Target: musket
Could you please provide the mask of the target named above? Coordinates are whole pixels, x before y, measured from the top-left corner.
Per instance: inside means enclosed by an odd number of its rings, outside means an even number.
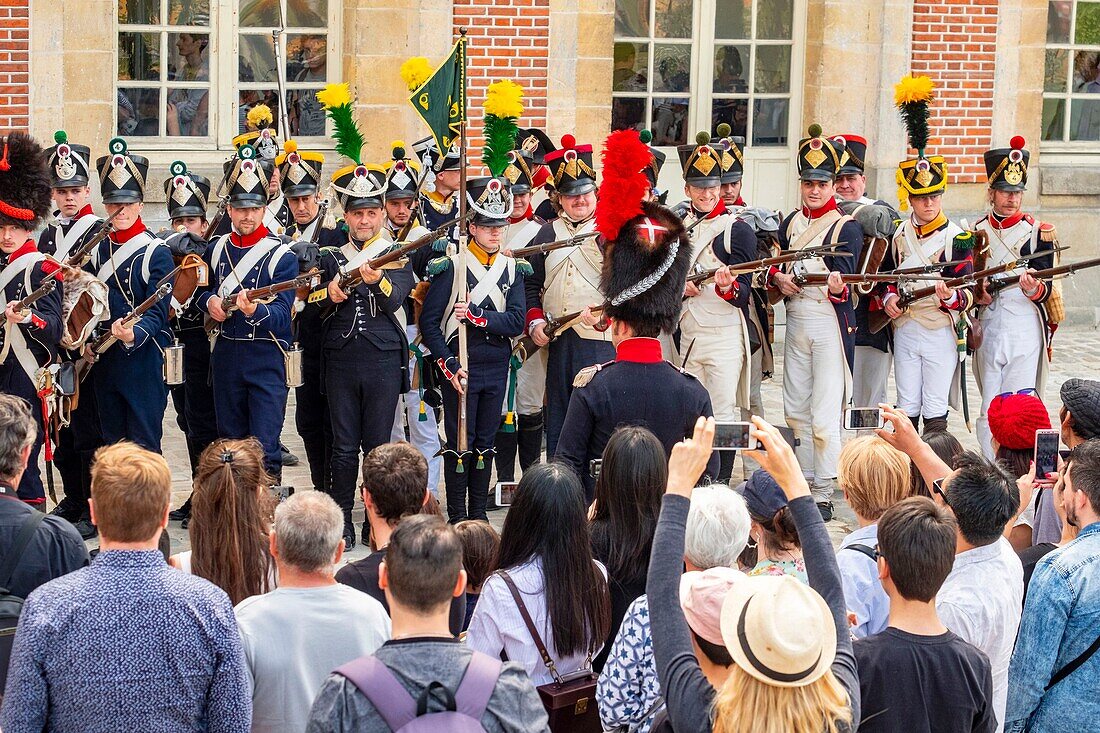
[[[841,281],[846,284],[873,283],[892,282],[910,280],[922,280],[947,281],[947,278],[941,275],[934,275],[918,273],[900,273],[896,273],[841,274]],[[793,276],[794,283],[801,287],[818,287],[827,285],[831,273],[800,273]]]
[[[465,218],[469,218],[473,214],[472,210],[463,217],[457,217],[443,224],[431,231],[412,241],[399,246],[367,262],[367,266],[376,270],[402,258],[406,255],[446,235],[447,231]],[[341,270],[339,287],[345,291],[358,286],[363,282],[357,268],[348,272]]]
[[[1013,270],[1019,267],[1024,267],[1032,259],[1048,255],[1066,248],[1061,247],[1056,249],[1022,255],[1016,259],[974,273],[943,281],[948,288],[955,288],[971,286],[981,279]],[[934,295],[936,291],[935,285],[900,293],[897,305],[899,309],[905,309],[915,302]],[[868,328],[871,333],[879,333],[891,320],[884,310],[869,311],[868,318]]]
[[[599,236],[599,232],[594,231],[551,242],[536,245],[532,245],[513,250],[512,257],[524,257],[530,255],[546,253],[559,249],[578,245],[591,238]]]
[[[316,219],[316,223],[310,241],[315,244],[318,243],[320,234],[330,203],[327,197],[320,202]]]
[[[929,274],[940,272],[945,269],[956,267],[965,264],[966,260],[955,260],[951,261],[932,263],[906,268],[897,269],[883,273],[877,273],[875,274],[898,275]]]
[[[544,326],[544,333],[549,341],[553,341],[558,334],[570,326],[581,317],[583,311],[576,311],[556,317],[548,317]],[[535,343],[531,336],[523,336],[513,349],[512,355],[519,357],[521,364],[541,347]],[[606,305],[606,304],[591,307],[591,313],[595,314],[602,313]]]
[[[82,268],[90,258],[92,252],[113,230],[113,221],[123,209],[118,209],[105,220],[104,225],[97,233],[78,248],[70,252],[63,265],[76,269]],[[55,276],[51,273],[50,278]]]
[[[305,286],[314,286],[321,273],[320,269],[314,268],[298,275],[292,279],[244,291],[248,300],[254,302],[269,302],[279,293]],[[240,308],[235,301],[238,292],[224,298],[222,308],[227,319]],[[205,323],[206,332],[213,338],[217,335],[219,328],[219,322],[208,316]]]
[[[207,238],[212,237],[220,224],[220,221],[224,218],[228,204],[229,198],[229,193],[226,193],[220,200],[215,215],[211,220],[207,228]],[[223,183],[225,182],[223,178]]]
[[[57,280],[51,276],[46,276],[42,281],[37,289],[29,294],[17,303],[14,309],[17,313],[27,309],[37,301],[51,293],[57,287]]]
[[[1100,258],[1093,258],[1074,263],[1070,263],[1035,271],[1030,274],[1037,279],[1051,279],[1073,274],[1080,270],[1100,266]],[[1018,283],[1021,275],[1015,275],[1004,279],[990,279],[989,284],[991,294],[1007,288]]]
[[[729,265],[730,272],[734,275],[746,274],[769,268],[773,266],[818,256],[823,254],[835,257],[853,257],[850,252],[830,252],[841,244],[839,244],[823,245],[796,251],[787,252],[777,256]],[[712,279],[721,267],[704,270],[688,276],[687,282],[701,285]]]

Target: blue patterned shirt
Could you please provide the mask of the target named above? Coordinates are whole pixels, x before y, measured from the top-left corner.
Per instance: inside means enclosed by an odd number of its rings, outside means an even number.
[[[225,592],[205,580],[170,568],[159,551],[114,551],[100,552],[91,565],[38,587],[26,600],[18,627],[0,720],[4,733],[103,733],[119,731],[167,733],[206,731],[213,733],[245,733],[250,729],[251,703],[241,644],[231,604]]]
[[[656,712],[661,691],[654,659],[647,596],[643,595],[633,601],[626,611],[607,660],[598,680],[597,693],[600,717],[605,729],[611,731],[622,725],[638,733],[649,733]]]

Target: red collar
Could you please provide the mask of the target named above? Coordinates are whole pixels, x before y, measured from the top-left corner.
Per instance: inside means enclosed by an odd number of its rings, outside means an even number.
[[[716,218],[721,215],[727,213],[727,209],[723,200],[719,199],[717,204],[711,211],[704,215],[693,207],[691,208],[697,217],[701,216],[701,218],[710,220]]]
[[[89,215],[94,215],[93,207],[89,204],[87,204],[83,207],[82,207],[72,219],[75,220],[83,217]]]
[[[658,363],[663,360],[661,343],[657,338],[641,337],[633,337],[620,342],[616,351],[616,361],[643,363]]]
[[[9,255],[7,257],[7,262],[10,264],[23,255],[37,251],[37,248],[33,240],[28,239],[21,247]]]
[[[739,195],[733,205],[735,206],[739,206],[743,207],[747,205],[742,197]]]
[[[533,218],[533,211],[530,205],[529,205],[526,211],[521,216],[517,217],[509,217],[509,224],[515,224],[524,221],[529,220]]]
[[[268,232],[265,226],[262,223],[256,230],[249,235],[243,237],[235,231],[231,232],[230,239],[233,245],[246,248],[255,244],[266,236]]]
[[[1022,209],[1010,216],[1001,218],[996,213],[991,211],[990,215],[988,219],[992,228],[1000,230],[1009,229],[1017,224],[1023,219],[1025,215]]]
[[[805,206],[802,207],[801,213],[810,220],[813,220],[819,218],[827,213],[838,209],[835,199],[830,198],[824,205],[817,209],[812,210]]]
[[[109,237],[111,241],[117,244],[121,244],[126,242],[135,236],[147,230],[139,215],[131,227],[125,230],[120,230],[110,233]]]

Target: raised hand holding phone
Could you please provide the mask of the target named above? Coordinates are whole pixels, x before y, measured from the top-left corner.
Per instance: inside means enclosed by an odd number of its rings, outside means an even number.
[[[752,434],[761,446],[762,450],[747,451],[744,455],[753,458],[771,475],[783,490],[788,500],[801,496],[811,495],[808,484],[792,448],[782,436],[778,429],[760,417],[754,416],[752,420],[754,427]]]
[[[670,458],[666,493],[673,494],[690,498],[692,492],[707,466],[712,450],[715,428],[715,421],[713,417],[699,417],[695,425],[692,437],[684,439],[674,446]]]

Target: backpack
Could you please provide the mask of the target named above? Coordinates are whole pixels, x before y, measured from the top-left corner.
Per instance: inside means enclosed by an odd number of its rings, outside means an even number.
[[[502,668],[501,662],[481,653],[474,652],[457,689],[454,693],[440,682],[432,682],[415,699],[394,675],[387,666],[372,656],[357,658],[334,671],[347,678],[374,706],[391,730],[397,733],[437,733],[442,730],[451,733],[485,733],[481,721]],[[428,703],[434,697],[444,700],[446,708],[442,711],[428,712]]]
[[[17,565],[39,526],[46,517],[43,513],[36,511],[23,524],[0,568],[0,695],[5,687],[12,648],[24,599],[9,592],[9,587]]]

